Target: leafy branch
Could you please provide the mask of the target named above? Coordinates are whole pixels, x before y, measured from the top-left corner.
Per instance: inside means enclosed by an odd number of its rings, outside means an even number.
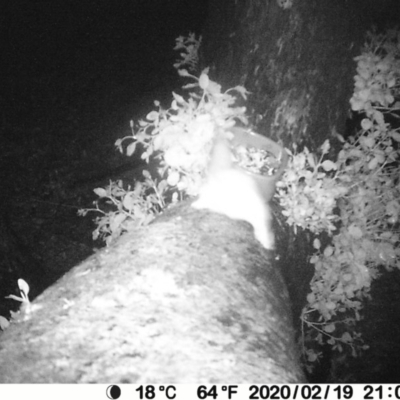
[[[355,343],[360,342],[359,349],[365,349],[359,333],[350,330],[359,319],[364,300],[369,294],[371,282],[379,276],[378,267],[383,266],[389,270],[400,267],[399,231],[400,193],[399,143],[400,139],[399,128],[392,127],[392,122],[399,123],[400,107],[399,95],[400,83],[400,35],[398,31],[390,31],[385,34],[369,33],[362,54],[356,58],[357,70],[354,93],[350,101],[352,111],[363,114],[360,131],[356,135],[345,140],[339,135],[343,145],[335,162],[324,164],[323,158],[327,153],[327,142],[321,147],[321,157],[319,161],[307,149],[293,156],[278,190],[277,195],[290,225],[302,227],[316,233],[327,232],[331,237],[331,242],[323,249],[319,239],[314,240],[315,253],[310,260],[315,269],[307,299],[308,303],[302,315],[302,323],[309,328],[303,339],[304,343],[316,341],[321,344],[325,341],[341,352],[343,343],[349,345],[355,355]],[[308,361],[315,361],[319,353],[305,346],[304,353]],[[341,315],[346,315],[346,329],[341,335],[333,334],[343,322]],[[310,320],[310,312],[317,316]]]

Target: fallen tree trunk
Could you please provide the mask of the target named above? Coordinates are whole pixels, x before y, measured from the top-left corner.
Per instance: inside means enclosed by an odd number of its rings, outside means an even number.
[[[11,325],[0,337],[0,382],[86,383],[91,382],[150,383],[205,383],[296,382],[303,381],[304,377],[297,358],[288,293],[272,253],[264,250],[255,238],[249,224],[205,211],[194,210],[185,202],[168,210],[147,227],[138,228],[124,235],[113,246],[103,249],[74,268],[39,296],[32,304],[30,313],[21,316],[20,321]]]

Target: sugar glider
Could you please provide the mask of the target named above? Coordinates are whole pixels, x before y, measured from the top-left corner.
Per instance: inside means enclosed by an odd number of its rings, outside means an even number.
[[[272,226],[272,217],[270,208],[268,204],[265,200],[252,176],[244,171],[234,166],[232,152],[228,140],[220,135],[214,142],[208,169],[208,175],[204,184],[200,189],[198,199],[191,205],[195,208],[200,209],[207,209],[227,216],[232,219],[248,221],[253,227],[255,236],[266,249],[273,250],[275,241]]]

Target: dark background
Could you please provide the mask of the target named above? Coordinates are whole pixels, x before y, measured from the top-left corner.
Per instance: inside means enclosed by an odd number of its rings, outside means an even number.
[[[178,0],[84,1],[50,1],[16,0],[2,3],[0,12],[2,72],[1,115],[4,123],[13,124],[25,123],[25,128],[31,130],[41,124],[39,119],[48,118],[51,113],[59,117],[76,119],[80,122],[86,122],[115,114],[122,118],[129,114],[136,105],[145,102],[150,94],[160,94],[160,86],[170,85],[177,76],[172,64],[176,56],[172,50],[175,38],[180,35],[187,35],[189,31],[199,32],[206,15],[206,0]]]

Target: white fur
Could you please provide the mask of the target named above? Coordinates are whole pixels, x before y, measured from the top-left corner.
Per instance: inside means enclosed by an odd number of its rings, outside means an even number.
[[[220,141],[215,144],[211,158],[208,177],[205,183],[201,188],[199,194],[199,198],[191,205],[195,208],[200,209],[207,209],[227,216],[236,220],[243,220],[248,222],[253,226],[255,236],[266,249],[274,249],[274,236],[272,228],[272,221],[271,212],[268,204],[264,200],[258,189],[257,185],[250,175],[232,165],[230,147],[225,141]]]

